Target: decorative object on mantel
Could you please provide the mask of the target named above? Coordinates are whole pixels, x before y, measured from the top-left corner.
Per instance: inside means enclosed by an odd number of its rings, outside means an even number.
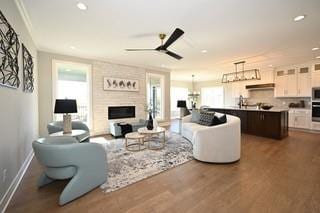
[[[98,137],[91,139],[91,142],[102,144],[105,148],[108,162],[108,175],[107,182],[102,185],[101,189],[106,193],[118,190],[129,185],[162,172],[178,166],[193,160],[192,145],[188,140],[177,134],[172,132],[166,132],[166,146],[162,149],[157,151],[146,149],[139,152],[132,152],[125,149],[125,141],[122,139],[107,140],[103,137]],[[156,137],[152,139],[159,142],[164,139]]]
[[[244,67],[245,61],[242,61],[234,63],[235,67],[235,72],[223,74],[222,79],[222,83],[229,83],[242,81],[253,80],[261,80],[261,78],[260,71],[257,69],[245,70]],[[242,70],[240,71],[238,71],[238,65],[242,65]]]
[[[125,79],[116,78],[104,77],[104,90],[119,91],[129,91],[138,92],[139,90],[139,80]]]
[[[191,100],[191,104],[193,109],[196,108],[196,103],[198,99],[200,96],[200,92],[195,91],[194,88],[194,79],[195,75],[193,73],[192,78],[192,89],[191,93],[188,94],[189,99]]]
[[[22,45],[23,63],[23,90],[26,92],[30,92],[32,93],[34,89],[34,83],[33,72],[33,68],[34,66],[32,57],[30,53],[24,45],[23,43]]]
[[[71,115],[68,113],[77,113],[77,104],[75,99],[56,99],[54,113],[59,113],[64,114],[63,117],[63,133],[66,134],[70,133],[72,132]]]
[[[19,50],[20,46],[18,36],[15,31],[8,22],[0,10],[0,85],[13,88],[18,88],[20,84],[18,73],[19,72],[18,59]]]

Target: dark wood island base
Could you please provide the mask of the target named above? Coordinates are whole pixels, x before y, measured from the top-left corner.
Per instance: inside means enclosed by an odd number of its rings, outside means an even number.
[[[227,114],[236,116],[240,118],[241,122],[241,132],[254,135],[271,138],[276,139],[282,139],[288,136],[288,110],[263,110],[243,109],[239,109],[233,108],[235,109],[223,108],[208,108],[209,111],[213,111]]]

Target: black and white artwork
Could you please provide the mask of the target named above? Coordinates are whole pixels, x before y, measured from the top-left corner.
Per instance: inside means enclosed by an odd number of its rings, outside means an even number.
[[[29,92],[32,93],[34,89],[34,85],[33,70],[34,65],[32,56],[26,47],[22,43],[23,64],[23,89],[25,92]]]
[[[139,91],[139,81],[137,80],[124,79],[116,78],[104,77],[104,90],[119,91],[132,91],[136,92]]]
[[[18,59],[19,50],[20,46],[18,36],[14,30],[8,22],[0,10],[0,85],[1,85],[13,88],[18,88],[20,84],[18,73],[19,72]]]

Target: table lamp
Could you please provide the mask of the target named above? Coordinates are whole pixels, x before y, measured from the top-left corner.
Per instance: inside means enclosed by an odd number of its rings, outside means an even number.
[[[56,99],[54,113],[57,114],[64,114],[63,117],[63,133],[66,134],[70,133],[72,132],[71,115],[68,113],[77,113],[77,104],[75,99]]]

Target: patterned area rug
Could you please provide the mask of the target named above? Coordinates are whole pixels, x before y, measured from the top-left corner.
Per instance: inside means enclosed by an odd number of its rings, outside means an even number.
[[[193,159],[192,152],[192,144],[187,140],[180,136],[178,133],[166,132],[166,145],[164,149],[160,150],[150,150],[146,149],[138,152],[127,151],[124,146],[124,139],[119,139],[107,140],[103,137],[93,138],[90,140],[101,144],[106,148],[108,163],[108,181],[100,187],[107,193],[114,191],[159,173],[187,162]],[[152,140],[161,140],[161,138],[154,137]]]

